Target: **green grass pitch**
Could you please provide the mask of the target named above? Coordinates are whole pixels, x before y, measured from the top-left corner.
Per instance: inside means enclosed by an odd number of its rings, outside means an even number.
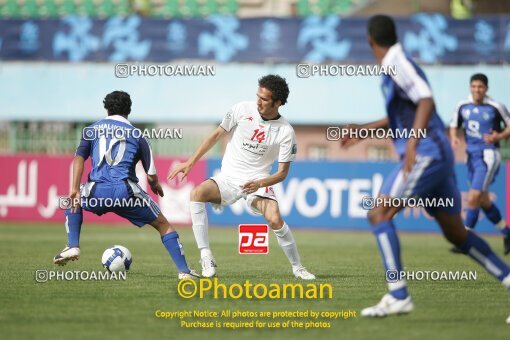
[[[417,309],[409,315],[379,319],[350,318],[331,321],[330,329],[217,329],[209,330],[180,328],[180,320],[155,318],[155,310],[172,311],[194,310],[287,311],[305,310],[326,311],[355,310],[358,314],[362,308],[376,303],[386,291],[382,267],[373,236],[367,232],[294,231],[304,265],[318,276],[317,283],[330,283],[333,287],[333,299],[315,300],[284,300],[214,299],[209,296],[204,299],[183,299],[177,295],[176,270],[161,242],[157,232],[148,226],[140,230],[134,226],[83,225],[81,241],[82,253],[79,261],[69,263],[63,270],[101,270],[100,255],[109,245],[120,244],[130,248],[134,261],[126,281],[53,281],[38,284],[35,280],[35,270],[58,268],[52,264],[52,256],[67,243],[63,224],[18,224],[1,222],[0,227],[0,250],[2,257],[0,284],[0,338],[5,339],[177,339],[231,338],[298,339],[305,338],[328,339],[506,339],[510,333],[510,326],[504,323],[510,312],[509,293],[473,261],[461,255],[449,254],[447,242],[436,234],[402,234],[401,240],[405,270],[477,270],[477,281],[412,281],[408,284]],[[266,255],[237,255],[237,228],[210,228],[211,245],[219,266],[219,281],[226,284],[243,283],[248,279],[253,283],[295,283],[289,266],[273,235],[270,235],[270,253]],[[190,228],[178,228],[189,265],[199,270],[198,255]],[[499,236],[483,236],[500,255],[503,245]]]

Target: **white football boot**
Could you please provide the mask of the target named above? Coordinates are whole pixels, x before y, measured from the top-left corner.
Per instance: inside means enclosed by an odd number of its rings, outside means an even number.
[[[389,315],[398,314],[403,314],[411,312],[414,308],[414,305],[410,296],[403,300],[397,299],[388,293],[389,294],[384,295],[380,302],[377,305],[363,309],[361,312],[361,316],[370,317],[384,317]]]
[[[181,272],[179,272],[178,277],[179,280],[188,279],[195,279],[200,278],[199,274],[195,271],[192,269],[191,268],[189,273]]]
[[[62,266],[66,265],[69,260],[78,260],[80,255],[80,248],[78,247],[70,247],[66,246],[59,254],[55,255],[53,260],[54,264],[56,264]]]
[[[305,267],[301,266],[293,268],[293,272],[296,278],[304,280],[314,280],[316,279],[315,275],[309,272]]]
[[[201,258],[199,262],[201,263],[202,267],[202,277],[210,278],[216,275],[216,266],[217,268],[216,262],[213,256],[212,255],[210,256],[205,256]]]

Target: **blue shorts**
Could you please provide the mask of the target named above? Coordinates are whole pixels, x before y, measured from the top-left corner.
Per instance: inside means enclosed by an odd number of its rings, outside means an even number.
[[[498,172],[501,159],[499,150],[495,149],[486,149],[475,152],[468,152],[467,164],[468,170],[468,179],[470,188],[484,192],[488,190],[489,185],[493,183]]]
[[[461,210],[461,197],[457,185],[452,160],[439,160],[424,156],[417,155],[417,160],[411,171],[405,180],[402,172],[403,162],[399,163],[384,181],[379,194],[396,198],[410,198],[435,199],[444,203],[453,201],[453,204],[444,204],[442,207],[439,203],[436,207],[428,206],[425,208],[428,213],[433,216],[440,211],[446,212],[449,214],[458,214]]]
[[[160,213],[160,209],[156,202],[136,183],[132,182],[106,183],[97,183],[89,182],[81,186],[82,201],[81,205],[83,209],[91,212],[99,216],[109,212],[112,212],[128,220],[136,226],[141,227],[154,221]]]

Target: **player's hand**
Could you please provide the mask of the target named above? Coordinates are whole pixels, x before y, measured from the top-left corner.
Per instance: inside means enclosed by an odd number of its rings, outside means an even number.
[[[193,165],[187,162],[183,163],[179,163],[173,167],[173,168],[166,179],[171,180],[175,178],[179,173],[183,173],[183,175],[180,180],[182,181],[188,174],[191,170],[193,166]]]
[[[347,136],[340,139],[341,147],[349,148],[350,147],[355,144],[359,142],[361,140],[358,138],[352,138],[349,136]],[[350,124],[346,126],[343,128],[352,131],[356,131],[362,126],[358,124]]]
[[[484,133],[483,138],[487,145],[488,144],[492,144],[497,142],[500,140],[499,133],[495,131],[491,130],[490,133],[491,134],[485,134]]]
[[[158,182],[159,183],[151,184],[150,187],[152,192],[157,195],[161,197],[165,196],[164,195],[162,188],[160,183]]]
[[[407,179],[408,174],[410,173],[412,169],[416,162],[416,144],[417,140],[413,139],[411,139],[407,142],[403,163],[403,169],[404,179]]]
[[[262,184],[258,181],[250,181],[240,186],[243,190],[244,193],[247,194],[247,195],[255,192],[262,187]]]
[[[74,190],[70,192],[69,196],[71,204],[71,210],[70,208],[71,213],[75,213],[77,211],[78,207],[81,207],[81,196],[79,190]]]
[[[453,149],[456,149],[460,144],[460,139],[455,137],[451,139],[451,145]]]

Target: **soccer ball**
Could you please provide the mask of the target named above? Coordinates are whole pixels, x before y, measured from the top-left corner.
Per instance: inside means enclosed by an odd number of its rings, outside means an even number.
[[[130,270],[129,269],[132,262],[132,256],[130,251],[125,247],[119,245],[115,245],[105,250],[102,256],[102,263],[104,268],[111,272],[117,272]]]

